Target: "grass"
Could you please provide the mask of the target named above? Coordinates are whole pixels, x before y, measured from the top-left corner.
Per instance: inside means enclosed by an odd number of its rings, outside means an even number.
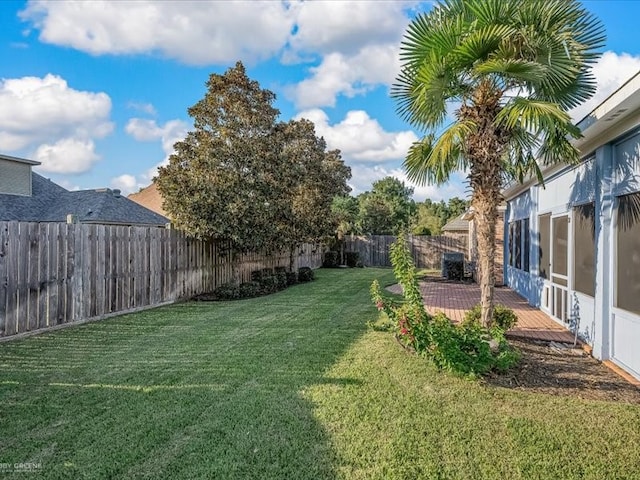
[[[0,464],[6,463],[2,478],[25,478],[12,465],[29,462],[41,465],[29,478],[254,478],[311,479],[334,478],[532,479],[536,478],[571,479],[640,478],[640,406],[556,397],[485,386],[438,372],[420,358],[406,354],[388,333],[367,330],[364,323],[378,314],[367,298],[370,281],[377,276],[383,284],[392,282],[390,270],[319,270],[314,284],[299,285],[272,296],[235,302],[179,304],[0,345]]]

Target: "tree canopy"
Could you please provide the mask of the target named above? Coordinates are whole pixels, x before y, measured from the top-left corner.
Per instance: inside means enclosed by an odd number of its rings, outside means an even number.
[[[273,105],[275,95],[247,77],[244,66],[239,62],[223,74],[210,74],[205,96],[187,111],[194,121],[194,128],[184,140],[176,143],[168,165],[160,168],[156,181],[164,200],[164,207],[178,228],[200,238],[210,238],[229,241],[234,252],[278,250],[309,241],[315,241],[334,232],[330,211],[332,196],[349,192],[347,181],[350,177],[350,169],[345,166],[337,150],[327,152],[324,140],[316,137],[313,124],[305,120],[276,123],[279,112]]]

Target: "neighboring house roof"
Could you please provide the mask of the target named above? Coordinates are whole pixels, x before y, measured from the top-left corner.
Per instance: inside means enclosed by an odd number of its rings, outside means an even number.
[[[83,223],[164,226],[170,221],[166,218],[120,195],[118,190],[105,189],[69,191],[36,173],[32,171],[32,196],[23,196],[8,194],[0,194],[0,220],[8,221],[12,220],[38,222],[66,222],[68,213],[75,215],[78,221]]]
[[[468,233],[469,227],[469,221],[464,219],[462,214],[461,216],[455,218],[451,220],[446,224],[442,227],[442,231],[464,233]]]
[[[163,208],[163,199],[157,188],[157,186],[155,182],[135,193],[129,195],[128,198],[133,201],[163,216],[167,216],[167,212]]]

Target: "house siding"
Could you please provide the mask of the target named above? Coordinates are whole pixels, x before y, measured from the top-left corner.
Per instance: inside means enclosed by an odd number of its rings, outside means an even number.
[[[532,304],[540,308],[557,321],[576,333],[578,337],[591,346],[595,357],[603,360],[610,359],[636,377],[640,378],[640,315],[615,307],[615,299],[618,262],[634,262],[636,257],[640,258],[640,251],[626,252],[627,258],[617,258],[616,246],[617,230],[616,220],[620,195],[640,192],[640,134],[631,132],[623,137],[599,146],[577,167],[564,169],[546,180],[544,185],[532,185],[526,191],[507,201],[507,222],[528,218],[530,227],[530,272],[525,272],[508,265],[508,251],[505,255],[505,282]],[[575,207],[592,202],[595,209],[593,224],[595,239],[595,294],[591,296],[575,290]],[[553,266],[545,279],[540,273],[539,262],[541,250],[540,215],[549,215],[551,226],[556,218],[568,221],[566,249],[566,286],[561,275],[555,276]],[[559,245],[563,241],[552,228],[548,246],[551,256],[564,254],[563,247],[555,247],[554,241]],[[505,249],[509,244],[509,227],[505,226]]]
[[[3,159],[0,159],[0,194],[6,194],[27,196],[31,196],[31,165]]]

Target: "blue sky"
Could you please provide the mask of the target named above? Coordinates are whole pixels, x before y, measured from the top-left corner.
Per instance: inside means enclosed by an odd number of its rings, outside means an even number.
[[[405,180],[401,165],[408,147],[421,134],[398,118],[388,92],[399,68],[398,45],[412,15],[431,9],[429,2],[393,1],[234,2],[144,1],[22,2],[0,1],[0,56],[0,153],[42,161],[36,171],[69,189],[111,187],[129,193],[149,184],[157,166],[167,159],[174,144],[193,126],[186,110],[205,94],[204,84],[210,73],[222,73],[238,60],[244,61],[249,76],[276,93],[282,121],[302,116],[315,121],[317,134],[324,136],[330,148],[339,148],[353,173],[351,183],[354,195],[370,188],[372,182],[389,174]],[[606,27],[607,39],[603,57],[594,69],[598,82],[598,93],[590,102],[571,113],[577,121],[640,69],[640,43],[636,19],[640,17],[640,1],[584,0],[584,6],[599,17]],[[448,185],[416,187],[415,199],[431,198],[437,200],[466,195],[462,175],[456,175]]]

